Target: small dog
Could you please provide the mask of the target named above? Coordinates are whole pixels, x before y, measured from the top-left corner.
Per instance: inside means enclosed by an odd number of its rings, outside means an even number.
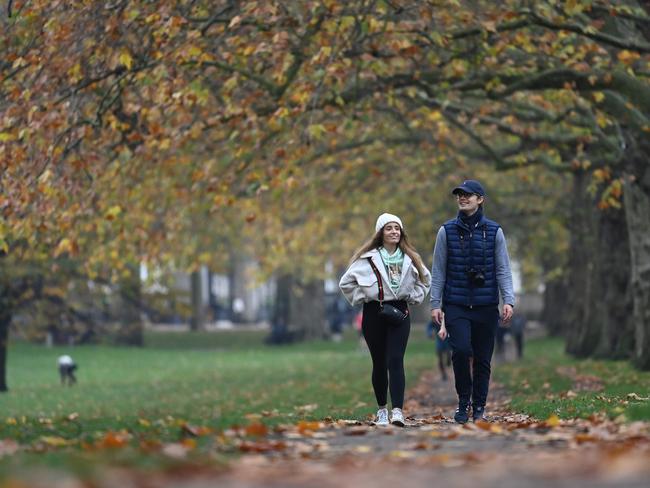
[[[62,385],[68,384],[68,386],[71,386],[77,382],[74,372],[78,367],[72,358],[68,355],[63,355],[58,358],[58,367],[60,375]]]

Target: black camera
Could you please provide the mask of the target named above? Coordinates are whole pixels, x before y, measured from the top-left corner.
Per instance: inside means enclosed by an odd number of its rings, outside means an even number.
[[[481,287],[485,285],[485,276],[482,270],[472,268],[467,271],[469,282],[472,287]]]

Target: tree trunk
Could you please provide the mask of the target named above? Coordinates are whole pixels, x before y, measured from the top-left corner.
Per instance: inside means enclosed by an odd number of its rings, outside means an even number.
[[[266,342],[270,344],[281,344],[293,342],[294,338],[289,329],[291,304],[291,289],[294,277],[290,274],[286,274],[278,277],[276,281],[276,293],[271,321],[271,332]]]
[[[293,326],[305,340],[321,339],[325,337],[326,333],[325,307],[324,284],[322,280],[315,280],[305,283],[295,281],[291,289],[292,293],[291,298],[291,323]]]
[[[268,343],[284,343],[305,340],[319,339],[324,337],[326,332],[324,293],[324,285],[321,279],[303,283],[292,275],[288,274],[278,277],[276,284],[276,296],[272,324],[272,330]]]
[[[8,344],[9,328],[11,320],[11,314],[9,310],[3,307],[0,311],[0,392],[8,392],[7,377],[7,364]]]
[[[117,344],[133,346],[143,346],[144,342],[143,337],[143,326],[141,316],[141,283],[137,265],[133,265],[128,267],[131,271],[129,276],[122,279],[119,285],[120,302],[119,325],[117,330],[116,339]]]
[[[569,295],[566,276],[563,275],[547,282],[544,292],[541,320],[545,326],[548,333],[553,336],[566,336],[568,328],[568,320],[566,320],[566,312],[569,308],[568,297]]]
[[[202,300],[202,280],[201,271],[199,270],[191,273],[191,297],[192,315],[190,319],[190,331],[196,331],[202,329],[204,321],[203,305]]]
[[[568,287],[569,297],[567,311],[557,311],[558,315],[565,313],[568,319],[567,328],[567,340],[566,349],[568,353],[580,357],[586,357],[593,353],[599,341],[599,328],[594,326],[594,301],[601,298],[595,295],[597,280],[597,271],[594,257],[597,246],[596,234],[598,230],[595,205],[587,190],[589,175],[581,171],[574,174],[573,198],[569,223],[569,227],[571,231],[569,255],[567,270],[568,274]]]
[[[246,292],[246,259],[241,253],[234,250],[231,254],[229,276],[229,280],[230,297],[229,297],[231,321],[234,323],[242,323],[246,322],[246,302],[245,298]]]
[[[632,325],[629,316],[630,295],[629,290],[630,260],[626,237],[627,225],[624,212],[616,209],[598,210],[587,189],[591,175],[581,172],[575,174],[575,183],[570,224],[572,232],[568,269],[569,297],[567,313],[569,318],[567,329],[567,352],[579,357],[595,356],[610,358],[629,357]]]
[[[600,328],[600,339],[595,351],[597,357],[616,359],[622,359],[629,358],[633,347],[634,327],[632,318],[629,312],[632,304],[630,288],[630,256],[627,235],[627,223],[624,209],[608,209],[600,212],[598,223],[598,248],[595,256],[597,272],[598,286],[592,298],[594,311],[593,316],[594,326]]]
[[[635,332],[634,337],[635,341],[633,359],[638,367],[645,370],[650,370],[650,180],[650,170],[646,169],[645,173],[637,174],[637,178],[627,177],[624,192],[624,205],[628,222],[629,244],[631,259],[631,283],[633,303],[632,312]]]

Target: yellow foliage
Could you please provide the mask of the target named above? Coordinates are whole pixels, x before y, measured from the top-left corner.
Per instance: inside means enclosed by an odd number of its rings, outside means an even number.
[[[128,51],[124,51],[122,52],[121,52],[118,58],[120,64],[124,65],[127,69],[131,70],[133,63],[133,59],[131,55]]]

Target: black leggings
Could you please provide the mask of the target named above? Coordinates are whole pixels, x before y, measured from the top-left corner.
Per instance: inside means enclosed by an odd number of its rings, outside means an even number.
[[[362,330],[370,352],[373,364],[372,375],[372,382],[377,402],[379,406],[387,405],[387,389],[390,388],[391,399],[393,408],[402,408],[404,400],[405,382],[404,366],[403,361],[410,331],[410,316],[405,319],[402,324],[398,326],[390,325],[378,317],[379,307],[379,302],[374,301],[364,304],[363,309]],[[387,302],[406,312],[408,307],[405,301]]]

